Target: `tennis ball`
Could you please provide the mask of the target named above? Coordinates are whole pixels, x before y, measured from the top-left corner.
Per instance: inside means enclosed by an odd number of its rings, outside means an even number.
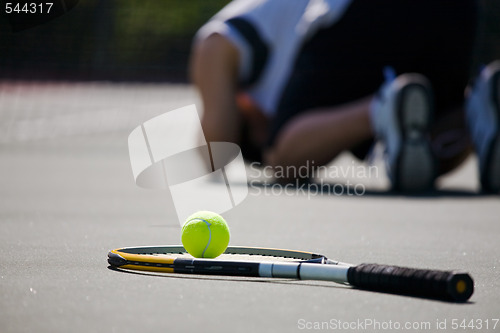
[[[223,217],[215,213],[207,211],[199,211],[188,217],[182,228],[181,240],[184,247],[188,253],[197,258],[215,258],[224,252],[229,244],[230,236],[230,232],[227,224]]]

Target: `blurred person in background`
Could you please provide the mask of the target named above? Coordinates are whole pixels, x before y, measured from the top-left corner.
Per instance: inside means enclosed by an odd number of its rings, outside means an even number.
[[[207,141],[227,141],[239,144],[246,159],[272,166],[295,167],[307,166],[311,168],[329,163],[341,152],[349,150],[361,160],[367,156],[374,142],[380,141],[385,145],[387,170],[394,190],[417,191],[433,188],[436,177],[455,168],[463,162],[472,150],[471,140],[479,157],[481,182],[485,191],[498,191],[500,187],[499,90],[500,72],[498,62],[485,68],[469,92],[467,102],[464,95],[468,84],[476,26],[477,5],[475,0],[369,0],[235,0],[227,5],[198,31],[194,41],[190,69],[192,80],[201,95],[204,109],[202,123]]]

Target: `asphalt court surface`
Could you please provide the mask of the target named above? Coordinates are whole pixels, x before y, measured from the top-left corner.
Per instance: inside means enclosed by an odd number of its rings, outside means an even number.
[[[189,86],[124,84],[40,84],[3,82],[0,88],[0,332],[284,332],[307,331],[388,331],[391,327],[409,331],[472,331],[455,325],[472,322],[477,331],[500,331],[500,322],[493,328],[500,316],[500,261],[498,240],[500,232],[500,197],[477,195],[476,160],[472,157],[458,170],[440,180],[439,191],[420,196],[395,195],[384,191],[388,183],[382,172],[361,181],[367,187],[363,195],[299,191],[265,192],[259,186],[251,186],[244,202],[224,215],[231,229],[231,245],[276,247],[318,252],[341,261],[356,263],[371,262],[425,268],[466,270],[475,279],[475,292],[468,303],[460,304],[363,291],[332,283],[278,279],[216,277],[117,272],[109,269],[106,260],[108,250],[118,247],[180,243],[180,228],[168,191],[139,189],[133,182],[126,139],[131,130],[150,118],[176,108],[200,102]],[[352,158],[344,155],[335,165],[353,168]],[[334,180],[340,184],[358,180],[347,177]]]

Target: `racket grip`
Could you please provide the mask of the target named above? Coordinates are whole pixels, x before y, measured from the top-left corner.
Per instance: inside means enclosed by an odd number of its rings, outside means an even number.
[[[408,295],[420,297],[426,297],[450,301],[460,302],[464,302],[468,300],[474,291],[474,282],[468,273],[450,271],[428,270],[376,264],[362,264],[357,266],[353,266],[349,268],[347,276],[349,284],[361,289]]]

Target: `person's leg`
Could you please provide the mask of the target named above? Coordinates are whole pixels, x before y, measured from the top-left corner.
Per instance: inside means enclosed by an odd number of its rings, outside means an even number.
[[[431,146],[437,162],[437,176],[443,175],[459,166],[469,155],[471,151],[471,144],[465,122],[464,101],[465,90],[469,82],[469,75],[472,62],[472,54],[475,36],[477,4],[474,0],[444,0],[435,2],[435,8],[420,32],[410,38],[415,42],[412,52],[418,55],[411,69],[425,75],[431,82],[434,95],[435,113],[431,133]],[[418,46],[425,45],[424,49]]]
[[[459,107],[451,108],[442,114],[437,116],[433,123],[431,130],[431,147],[438,163],[436,172],[438,176],[443,175],[455,169],[463,163],[469,156],[472,152],[472,146],[469,134],[466,125],[463,106],[457,106]]]
[[[483,69],[480,74],[469,93],[467,104],[467,121],[478,158],[479,166],[479,173],[482,189],[482,191],[500,193],[500,60],[490,64]]]
[[[273,146],[269,149],[265,155],[267,163],[273,166],[284,165],[288,166],[319,165],[326,164],[344,150],[349,149],[366,140],[373,137],[369,112],[372,95],[353,102],[331,107],[318,108],[296,116],[285,125],[278,135]]]

